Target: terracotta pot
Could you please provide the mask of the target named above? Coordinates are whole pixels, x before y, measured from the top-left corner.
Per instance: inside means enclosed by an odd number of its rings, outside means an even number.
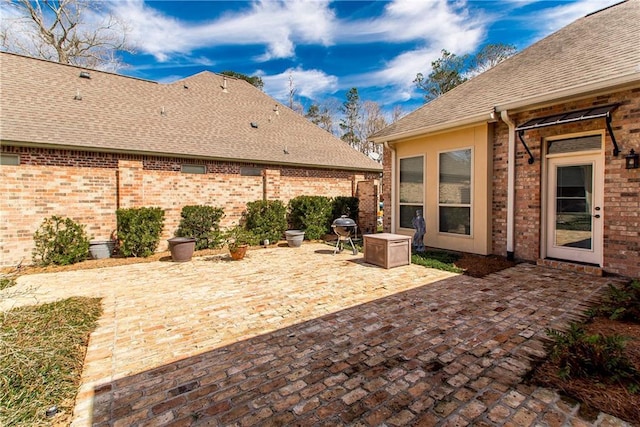
[[[234,250],[230,250],[230,254],[231,258],[235,260],[239,260],[243,259],[247,251],[248,247],[248,245],[240,245]]]
[[[194,252],[196,239],[195,238],[181,237],[173,237],[175,238],[168,239],[169,247],[171,254],[172,260],[175,262],[183,262],[190,261]]]

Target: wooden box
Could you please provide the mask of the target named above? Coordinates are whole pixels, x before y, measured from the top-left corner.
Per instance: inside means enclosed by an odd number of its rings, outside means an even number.
[[[399,266],[411,264],[411,237],[409,236],[387,233],[381,233],[377,234],[363,235],[364,243],[364,261],[387,269]]]

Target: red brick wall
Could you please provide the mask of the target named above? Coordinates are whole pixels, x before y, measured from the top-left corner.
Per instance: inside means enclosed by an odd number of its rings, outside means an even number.
[[[640,153],[640,89],[634,89],[510,115],[516,124],[521,124],[530,119],[593,106],[617,103],[621,104],[612,114],[612,126],[621,154],[613,157],[613,144],[608,131],[604,142],[605,157],[604,220],[604,271],[611,273],[635,277],[640,276],[640,169],[624,170],[624,156],[632,149]],[[526,260],[536,260],[540,255],[541,227],[541,189],[542,175],[541,142],[548,137],[594,130],[605,129],[605,119],[597,119],[525,132],[525,140],[535,158],[533,166],[527,163],[528,156],[520,141],[516,139],[516,157],[515,234],[515,257]],[[494,142],[493,191],[493,253],[500,255],[506,255],[506,204],[508,127],[500,120],[496,125]]]
[[[166,249],[166,239],[172,237],[179,223],[181,210],[184,205],[204,204],[223,208],[226,213],[221,225],[225,227],[239,220],[247,202],[268,198],[281,200],[285,203],[297,195],[351,196],[355,194],[354,179],[365,181],[378,176],[374,173],[363,174],[339,170],[288,168],[231,162],[216,162],[89,152],[2,146],[2,154],[20,154],[20,166],[0,166],[0,188],[3,196],[0,208],[0,266],[13,265],[23,260],[30,263],[34,234],[44,218],[54,215],[68,216],[87,227],[87,233],[95,239],[107,239],[116,227],[115,209],[120,208],[151,206],[159,206],[165,210],[165,222],[160,249]],[[182,164],[204,164],[207,169],[207,174],[187,174],[179,172]],[[242,167],[254,167],[262,170],[262,176],[243,176],[240,172]],[[362,212],[375,220],[376,211]]]

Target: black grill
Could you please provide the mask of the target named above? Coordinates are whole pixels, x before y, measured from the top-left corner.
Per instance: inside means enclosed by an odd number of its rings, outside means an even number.
[[[355,221],[343,214],[340,218],[336,218],[333,222],[331,226],[333,231],[338,237],[334,253],[341,252],[344,248],[344,242],[348,241],[352,247],[353,255],[357,255],[358,251],[355,246],[352,239],[352,234],[355,236],[357,233],[357,225]]]

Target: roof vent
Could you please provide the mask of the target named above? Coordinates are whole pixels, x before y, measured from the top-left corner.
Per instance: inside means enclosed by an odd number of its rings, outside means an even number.
[[[250,124],[252,128],[258,128],[258,123],[254,122],[251,122]]]
[[[82,100],[82,96],[79,89],[77,89],[76,94],[74,97],[74,100]]]
[[[277,104],[274,107],[273,111],[274,111],[276,115],[279,115],[279,108]]]
[[[224,93],[226,93],[228,92],[227,87],[227,79],[225,75],[223,78],[223,80],[222,89]]]
[[[82,78],[91,79],[91,76],[89,72],[87,71],[81,71],[79,77]]]

